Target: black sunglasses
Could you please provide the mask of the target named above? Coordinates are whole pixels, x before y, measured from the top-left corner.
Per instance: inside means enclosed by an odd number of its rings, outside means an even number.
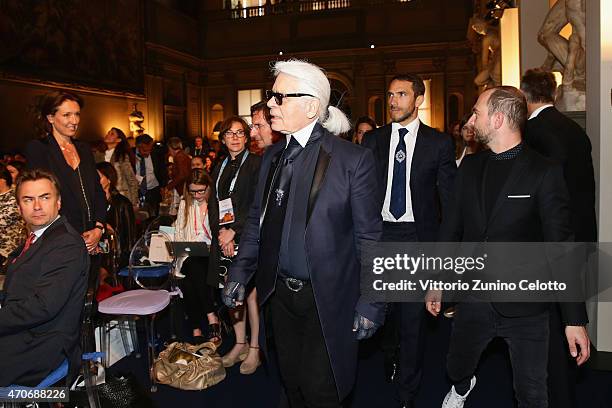
[[[266,100],[268,100],[269,101],[273,96],[277,105],[282,105],[283,99],[283,98],[288,97],[299,97],[308,96],[313,97],[315,96],[310,94],[304,93],[294,93],[284,94],[272,91],[273,90],[266,90],[265,92]]]

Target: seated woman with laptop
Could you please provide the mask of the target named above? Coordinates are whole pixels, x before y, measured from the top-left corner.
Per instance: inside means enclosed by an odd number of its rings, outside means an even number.
[[[182,263],[181,272],[185,277],[181,286],[184,297],[185,312],[196,344],[211,341],[220,346],[221,340],[221,332],[219,319],[215,312],[214,303],[214,288],[206,283],[209,259],[205,256],[187,256]],[[210,177],[203,169],[193,169],[186,183],[185,193],[181,199],[175,223],[175,241],[184,242],[201,242],[211,246],[211,231],[208,212],[208,201],[212,188],[212,182]],[[201,328],[201,323],[205,315],[208,323],[208,337],[204,337]]]

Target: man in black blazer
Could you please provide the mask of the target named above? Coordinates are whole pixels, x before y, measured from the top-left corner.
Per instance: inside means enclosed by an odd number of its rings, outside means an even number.
[[[528,119],[525,132],[525,142],[541,154],[561,164],[570,199],[570,225],[576,242],[597,242],[597,229],[595,207],[595,183],[590,140],[581,127],[554,107],[554,97],[557,86],[552,73],[538,69],[527,70],[521,80],[521,89],[527,100]],[[561,408],[570,408],[576,406],[575,396],[576,366],[570,359],[561,357],[566,347],[563,332],[563,327],[557,307],[551,310],[550,328],[551,334],[549,352],[549,386],[550,406]]]
[[[17,249],[11,257],[4,288],[6,296],[0,309],[0,386],[5,387],[12,384],[35,386],[51,372],[60,366],[65,359],[69,361],[67,384],[78,370],[81,357],[79,342],[82,310],[84,305],[89,259],[83,239],[59,213],[61,202],[58,180],[51,173],[37,169],[24,171],[17,182],[16,193],[19,209],[31,234],[25,244]]]
[[[136,177],[140,185],[139,190],[139,196],[141,207],[149,211],[149,216],[157,216],[162,198],[162,190],[168,182],[168,176],[165,150],[155,144],[154,140],[147,133],[136,137],[136,152],[135,171]]]
[[[446,216],[456,170],[454,147],[451,136],[443,134],[420,122],[417,110],[424,100],[425,86],[420,76],[411,74],[397,75],[391,80],[387,94],[392,123],[367,133],[362,144],[374,152],[378,182],[382,187],[379,193],[379,205],[383,219],[383,242],[433,242],[437,240],[440,221]],[[387,366],[396,358],[397,341],[395,333],[399,326],[399,373],[393,377],[400,399],[405,407],[410,407],[420,384],[423,349],[423,332],[422,327],[424,312],[422,303],[401,303],[395,305],[395,309],[384,330],[383,346]]]
[[[569,221],[569,200],[561,169],[522,143],[521,130],[524,125],[527,109],[523,95],[514,87],[505,86],[483,91],[476,104],[469,124],[473,126],[477,140],[491,149],[466,157],[458,173],[451,210],[441,226],[440,240],[451,242],[555,242],[571,240],[572,234]],[[519,407],[548,407],[547,374],[550,305],[545,303],[500,303],[472,302],[468,300],[458,304],[447,360],[448,374],[453,384],[441,407],[461,408],[476,382],[474,375],[481,354],[493,337],[502,337],[508,344],[513,371],[514,388]],[[589,341],[585,326],[588,321],[584,304],[566,303],[559,304],[571,355],[582,365],[589,357]],[[439,297],[426,302],[427,309],[436,316],[440,310]]]
[[[521,81],[521,89],[526,98],[529,118],[526,125],[525,134],[525,142],[541,154],[561,164],[563,168],[564,176],[570,196],[570,206],[571,226],[574,233],[576,242],[597,242],[597,229],[595,209],[595,185],[594,172],[591,153],[592,149],[590,140],[587,135],[578,124],[557,110],[554,106],[554,97],[556,89],[556,83],[552,73],[535,69],[526,72]]]
[[[345,114],[329,104],[330,88],[329,80],[318,66],[302,61],[292,60],[277,62],[274,67],[276,78],[272,91],[267,91],[268,105],[271,109],[272,128],[286,135],[286,139],[269,147],[263,155],[255,197],[241,241],[237,260],[232,264],[223,293],[224,302],[229,306],[244,301],[245,286],[254,276],[260,305],[264,311],[260,324],[260,344],[265,345],[264,320],[271,325],[283,384],[291,407],[339,407],[353,388],[357,369],[358,340],[371,336],[384,319],[384,304],[370,304],[362,298],[360,292],[360,256],[363,246],[380,240],[382,225],[378,204],[371,192],[377,190],[373,156],[371,151],[337,137],[351,128]]]

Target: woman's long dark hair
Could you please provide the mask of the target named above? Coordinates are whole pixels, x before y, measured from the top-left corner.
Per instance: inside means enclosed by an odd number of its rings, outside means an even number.
[[[111,192],[116,190],[117,180],[118,182],[118,176],[116,170],[112,164],[108,162],[101,162],[96,164],[96,169],[102,173],[109,181],[110,185],[110,190]]]
[[[127,140],[126,136],[122,130],[118,128],[114,127],[110,129],[116,133],[120,140],[119,144],[115,148],[114,155],[117,160],[122,161],[126,157],[130,158],[130,153],[131,149],[128,141]]]

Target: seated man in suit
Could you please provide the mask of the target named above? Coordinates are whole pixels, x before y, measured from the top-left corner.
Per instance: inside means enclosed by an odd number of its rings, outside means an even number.
[[[468,123],[474,127],[476,139],[491,149],[465,158],[458,172],[450,214],[443,221],[440,232],[440,242],[559,242],[572,240],[568,207],[569,199],[560,166],[550,162],[522,142],[521,130],[525,124],[527,108],[525,99],[518,89],[507,85],[487,90],[480,95]],[[442,403],[442,408],[461,408],[476,383],[475,373],[481,354],[494,337],[503,337],[509,348],[513,374],[514,388],[519,407],[548,407],[547,375],[550,303],[490,303],[465,299],[457,307],[447,360],[447,370],[453,386]],[[588,321],[584,303],[559,303],[566,337],[569,344],[569,352],[579,365],[589,358],[589,340],[585,326]],[[440,312],[440,298],[436,296],[426,302],[427,310],[435,316]],[[529,196],[516,196],[517,192],[530,192]]]
[[[59,183],[54,175],[42,170],[34,169],[23,172],[17,182],[16,195],[20,211],[30,234],[25,244],[17,249],[10,258],[4,289],[6,295],[0,310],[0,386],[18,385],[35,386],[67,358],[70,364],[68,382],[78,369],[81,355],[79,345],[81,318],[85,297],[89,259],[83,238],[59,214],[61,203]]]

